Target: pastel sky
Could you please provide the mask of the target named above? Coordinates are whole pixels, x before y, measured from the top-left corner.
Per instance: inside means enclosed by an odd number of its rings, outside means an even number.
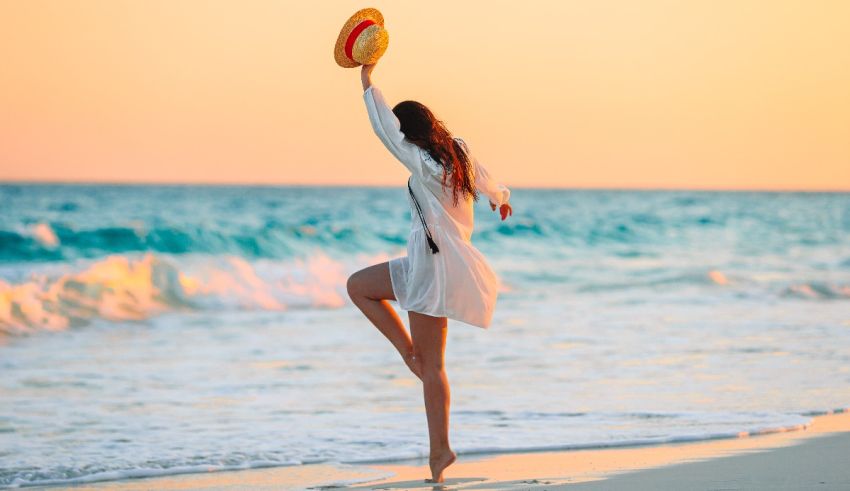
[[[407,172],[381,145],[368,124],[358,69],[342,69],[333,62],[333,46],[342,23],[357,9],[372,5],[383,12],[391,43],[372,76],[391,104],[412,98],[429,106],[455,135],[464,137],[493,175],[510,186],[642,188],[803,189],[850,190],[850,1],[765,0],[625,1],[328,1],[102,0],[68,1],[6,0],[0,4],[0,180],[404,185]]]

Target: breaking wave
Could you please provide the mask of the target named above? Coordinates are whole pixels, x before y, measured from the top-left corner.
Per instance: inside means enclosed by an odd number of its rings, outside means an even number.
[[[81,270],[56,274],[42,273],[34,274],[26,281],[15,284],[0,280],[0,333],[23,333],[36,329],[61,330],[89,323],[97,319],[120,321],[142,320],[167,311],[228,309],[281,310],[296,308],[333,309],[346,304],[345,281],[357,267],[389,259],[386,255],[358,256],[346,264],[319,252],[304,259],[280,261],[266,260],[251,262],[238,256],[181,258],[180,262],[166,256],[147,253],[139,257],[112,255],[85,265]]]

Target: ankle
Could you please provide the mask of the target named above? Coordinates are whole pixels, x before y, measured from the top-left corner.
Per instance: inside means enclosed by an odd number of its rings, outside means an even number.
[[[454,453],[448,444],[444,446],[440,447],[440,449],[435,451],[430,451],[430,460],[440,459],[441,458]]]

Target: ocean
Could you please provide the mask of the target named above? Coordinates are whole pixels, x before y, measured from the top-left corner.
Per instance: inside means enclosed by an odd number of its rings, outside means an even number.
[[[427,457],[428,438],[420,385],[391,346],[346,297],[345,281],[357,269],[404,254],[411,218],[403,183],[395,187],[72,185],[2,184],[0,197],[0,487],[75,483],[190,472],[317,463],[361,464]],[[486,330],[450,320],[445,360],[452,393],[450,442],[460,456],[501,452],[622,446],[731,437],[803,428],[813,416],[850,407],[850,193],[569,190],[513,188],[513,216],[502,223],[483,198],[477,205],[473,244],[485,254],[502,282],[492,326]]]

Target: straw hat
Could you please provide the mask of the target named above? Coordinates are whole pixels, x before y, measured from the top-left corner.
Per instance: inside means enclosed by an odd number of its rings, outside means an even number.
[[[347,20],[339,34],[334,50],[334,58],[338,65],[345,68],[357,67],[362,64],[373,64],[383,55],[388,45],[388,34],[384,27],[383,15],[375,8],[365,8],[356,12]]]

